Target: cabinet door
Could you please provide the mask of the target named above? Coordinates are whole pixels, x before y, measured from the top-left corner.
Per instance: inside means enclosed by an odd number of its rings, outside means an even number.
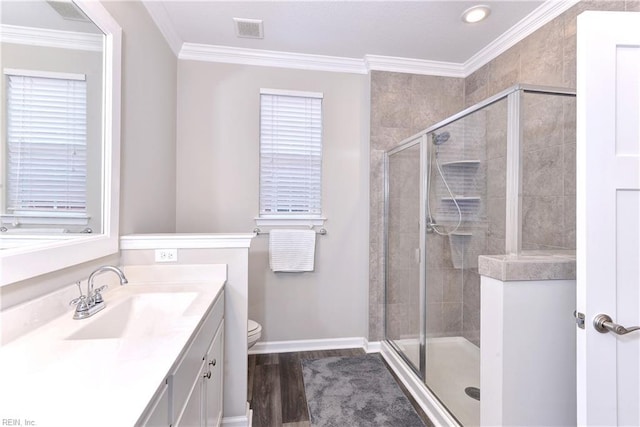
[[[219,327],[212,343],[208,351],[206,360],[207,364],[206,368],[211,372],[210,378],[205,378],[205,394],[203,403],[204,405],[205,425],[208,427],[219,426],[222,420],[223,400],[223,377],[224,365],[223,361],[224,347],[224,319]]]
[[[165,427],[170,424],[169,417],[169,394],[166,382],[161,388],[160,393],[146,419],[140,424],[146,427]]]
[[[206,381],[205,375],[208,371],[208,367],[205,358],[202,363],[199,376],[195,382],[184,407],[183,411],[175,425],[177,427],[199,427],[204,425],[203,421],[204,418],[202,402],[205,396],[204,389],[206,385],[205,381]]]

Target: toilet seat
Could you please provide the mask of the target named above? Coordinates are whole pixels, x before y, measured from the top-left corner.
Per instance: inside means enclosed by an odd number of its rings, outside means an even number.
[[[248,321],[248,335],[249,337],[260,334],[262,328],[260,324],[250,319]]]
[[[247,337],[248,344],[248,348],[250,348],[260,339],[261,335],[262,328],[260,324],[248,318],[248,339]]]

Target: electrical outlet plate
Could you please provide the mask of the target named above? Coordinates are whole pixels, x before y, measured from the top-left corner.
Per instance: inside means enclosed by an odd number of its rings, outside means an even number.
[[[178,258],[177,253],[177,249],[156,249],[155,252],[155,261],[158,262],[177,262]]]

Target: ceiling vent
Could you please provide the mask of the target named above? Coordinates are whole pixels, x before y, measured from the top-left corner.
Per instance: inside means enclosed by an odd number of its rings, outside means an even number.
[[[260,39],[264,38],[263,27],[263,21],[261,20],[240,18],[233,18],[235,25],[236,33],[237,37],[245,38],[249,38]]]
[[[76,4],[69,0],[47,0],[47,3],[63,18],[67,20],[87,22],[91,22],[88,18]]]

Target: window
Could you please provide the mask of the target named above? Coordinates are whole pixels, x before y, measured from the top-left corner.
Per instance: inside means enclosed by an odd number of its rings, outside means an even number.
[[[20,217],[34,217],[41,215],[48,217],[86,216],[87,143],[86,83],[84,75],[5,70],[7,86],[6,97],[6,173],[5,216]]]
[[[321,214],[322,127],[322,94],[302,92],[291,92],[268,90],[262,89],[261,94],[260,139],[260,218],[320,218]]]

